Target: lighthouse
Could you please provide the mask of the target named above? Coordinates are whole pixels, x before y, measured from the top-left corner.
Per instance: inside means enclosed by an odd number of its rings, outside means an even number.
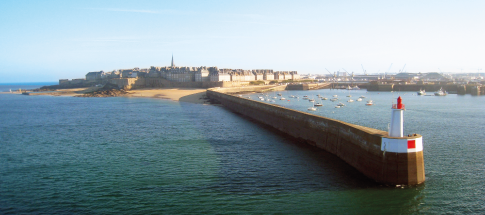
[[[405,106],[402,102],[402,98],[399,96],[397,99],[397,104],[393,104],[392,107],[391,120],[389,132],[389,136],[392,137],[403,137],[403,111],[405,110]]]
[[[409,135],[403,136],[403,113],[405,109],[405,105],[402,102],[400,95],[397,99],[397,104],[393,104],[391,110],[391,121],[388,136],[382,136],[381,143],[382,159],[385,160],[386,164],[385,168],[388,173],[382,175],[382,181],[390,180],[397,184],[412,185],[423,183],[425,180],[424,161],[423,154],[423,137],[418,134]]]

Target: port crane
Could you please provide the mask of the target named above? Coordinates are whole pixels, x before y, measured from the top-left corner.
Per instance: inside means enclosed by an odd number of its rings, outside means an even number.
[[[334,83],[336,81],[338,87],[338,81],[337,76],[335,71],[333,74],[333,75],[334,81],[333,79]],[[331,75],[332,75],[332,74],[329,70],[325,68],[327,72]]]
[[[391,64],[387,71],[384,75],[384,79],[386,79],[387,72],[388,74],[393,64],[392,62]]]
[[[403,73],[404,71],[404,69],[406,65],[405,63],[403,67],[400,71],[400,73]]]
[[[362,64],[361,65],[362,69],[364,73],[364,75],[367,75],[367,73]]]

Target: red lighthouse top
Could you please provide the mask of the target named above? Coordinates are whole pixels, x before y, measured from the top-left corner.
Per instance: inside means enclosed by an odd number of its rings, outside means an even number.
[[[394,109],[405,109],[405,105],[403,104],[402,103],[402,98],[399,96],[397,99],[397,104],[395,104],[391,107]]]

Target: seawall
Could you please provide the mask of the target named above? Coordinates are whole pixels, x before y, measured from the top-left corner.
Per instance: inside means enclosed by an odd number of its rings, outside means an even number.
[[[206,94],[212,100],[216,100],[228,109],[264,124],[268,125],[296,138],[303,140],[309,144],[325,150],[336,155],[365,175],[381,183],[395,185],[416,185],[425,181],[422,141],[421,135],[399,138],[389,137],[387,132],[332,119],[261,102],[243,98],[229,93],[236,93],[231,89],[217,88],[219,89],[209,89]]]

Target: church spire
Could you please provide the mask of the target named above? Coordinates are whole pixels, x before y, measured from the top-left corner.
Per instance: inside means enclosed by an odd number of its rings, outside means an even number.
[[[172,56],[171,67],[175,67],[174,61],[173,58],[173,53]]]

